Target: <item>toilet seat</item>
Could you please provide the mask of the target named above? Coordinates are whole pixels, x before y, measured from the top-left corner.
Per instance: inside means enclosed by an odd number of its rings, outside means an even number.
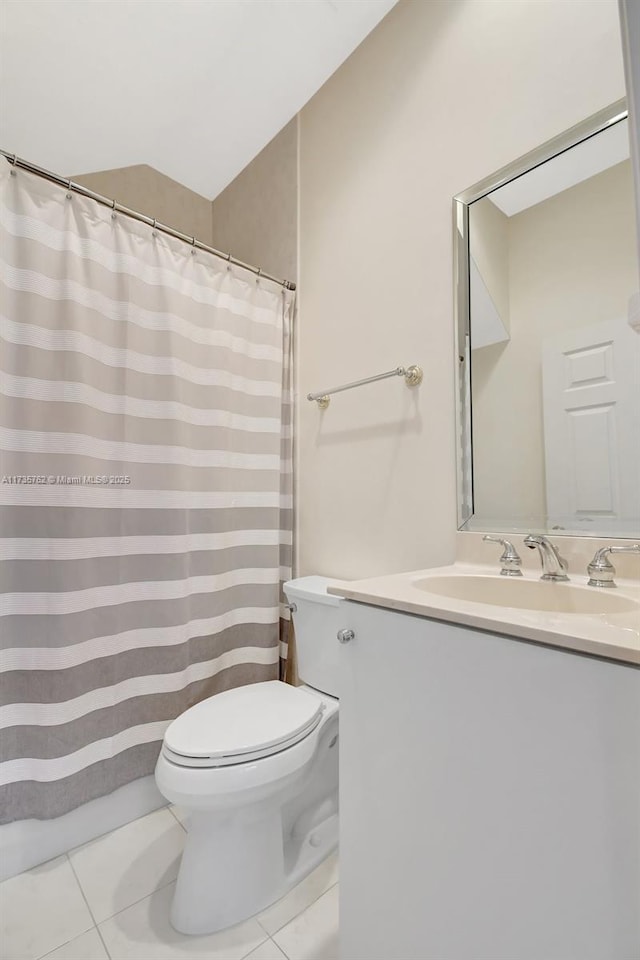
[[[281,752],[307,737],[320,723],[325,706],[320,699],[302,689],[277,681],[267,681],[228,690],[202,701],[189,709],[169,725],[164,737],[163,755],[174,764],[186,767],[216,767],[243,764]]]

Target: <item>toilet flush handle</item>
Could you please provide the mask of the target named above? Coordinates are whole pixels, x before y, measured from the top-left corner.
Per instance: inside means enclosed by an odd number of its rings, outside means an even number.
[[[340,643],[345,643],[349,642],[354,639],[355,635],[354,631],[350,629],[342,629],[337,632],[337,638]]]

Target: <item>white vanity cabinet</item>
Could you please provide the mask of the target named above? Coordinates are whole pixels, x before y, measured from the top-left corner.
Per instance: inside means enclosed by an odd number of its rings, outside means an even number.
[[[354,630],[355,638],[342,646],[342,685],[340,706],[341,960],[634,960],[640,956],[640,672],[639,668],[427,618],[348,601],[344,605],[344,627]]]

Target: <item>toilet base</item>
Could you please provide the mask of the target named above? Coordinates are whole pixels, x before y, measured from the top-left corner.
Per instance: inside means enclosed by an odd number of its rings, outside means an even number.
[[[253,821],[247,818],[214,821],[207,813],[193,811],[177,880],[170,918],[175,929],[184,934],[202,934],[214,932],[237,923],[262,909],[283,875],[283,851],[279,826],[279,812],[275,811]]]
[[[234,925],[258,913],[283,896],[329,856],[338,847],[338,814],[333,813],[312,828],[304,837],[292,836],[283,844],[280,810],[256,820],[216,822],[215,828],[208,813],[192,813],[170,915],[171,924],[180,933],[191,935],[209,934]]]

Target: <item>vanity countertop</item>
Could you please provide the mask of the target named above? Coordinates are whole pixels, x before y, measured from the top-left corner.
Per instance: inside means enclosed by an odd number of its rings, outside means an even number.
[[[614,594],[623,608],[625,599],[629,601],[621,611],[578,613],[544,609],[531,609],[456,598],[429,592],[429,580],[433,578],[434,584],[452,582],[451,578],[482,578],[481,585],[492,581],[490,585],[508,591],[510,578],[501,578],[494,567],[477,564],[458,563],[449,566],[351,581],[341,581],[327,588],[329,593],[362,603],[445,621],[631,664],[640,665],[640,583],[636,580],[617,580],[617,587],[610,590],[588,586],[586,577],[572,576],[570,584],[541,583],[538,573],[525,572],[521,578],[513,578],[512,584],[521,593],[529,591],[533,594],[549,589],[549,597],[565,599],[567,586],[579,591],[578,597],[590,606],[598,607],[598,595],[602,595],[602,604],[611,605],[607,597]]]

